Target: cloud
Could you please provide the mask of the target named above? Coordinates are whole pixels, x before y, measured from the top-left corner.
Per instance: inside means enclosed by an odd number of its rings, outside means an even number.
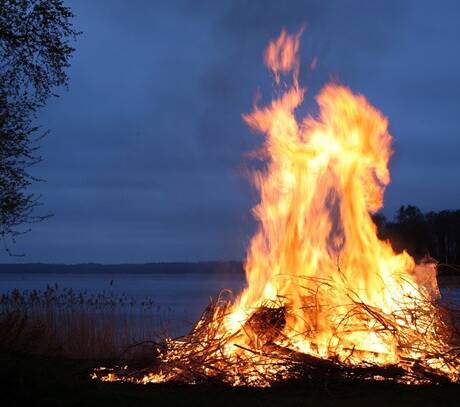
[[[435,187],[438,194],[459,197],[454,193],[458,126],[457,110],[460,58],[455,53],[458,30],[454,11],[459,12],[456,4],[435,8],[428,2],[398,1],[265,1],[133,1],[128,5],[120,0],[108,2],[70,2],[77,15],[77,25],[84,33],[76,44],[77,50],[70,73],[72,80],[69,92],[61,92],[62,97],[51,101],[39,117],[39,123],[53,132],[43,143],[44,162],[35,168],[35,174],[48,180],[33,187],[43,195],[44,211],[55,213],[54,217],[38,226],[18,243],[18,250],[28,255],[17,261],[102,262],[103,263],[240,258],[255,226],[250,211],[258,197],[248,184],[246,171],[254,165],[245,155],[261,143],[261,136],[252,134],[241,120],[241,114],[250,111],[257,91],[262,95],[261,103],[268,101],[273,93],[270,75],[262,64],[262,53],[268,41],[279,34],[282,26],[293,32],[306,24],[301,51],[304,67],[300,79],[309,87],[307,107],[313,108],[313,95],[331,75],[365,95],[389,117],[397,151],[392,165],[394,182],[387,194],[389,209],[404,203],[425,204],[429,189]],[[426,170],[427,189],[419,186],[420,168]],[[319,67],[312,73],[307,66],[316,55]],[[440,210],[445,203],[429,198],[429,205]],[[2,262],[14,260],[3,255]]]

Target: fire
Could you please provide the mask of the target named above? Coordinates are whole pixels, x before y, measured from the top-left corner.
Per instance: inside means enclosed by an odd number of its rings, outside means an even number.
[[[388,163],[391,153],[391,139],[386,118],[368,103],[364,97],[352,93],[347,87],[330,84],[325,86],[317,97],[320,115],[316,118],[309,116],[298,122],[294,112],[304,99],[304,90],[298,86],[298,71],[294,71],[293,85],[267,108],[255,108],[254,112],[244,117],[249,126],[265,134],[265,152],[268,159],[267,172],[256,174],[256,183],[262,199],[253,212],[260,223],[259,231],[250,244],[246,264],[248,287],[235,307],[237,313],[244,309],[246,313],[279,296],[288,310],[304,310],[288,314],[285,330],[299,350],[328,357],[332,351],[337,356],[347,356],[345,349],[356,349],[377,354],[386,361],[393,361],[397,358],[394,339],[377,336],[370,327],[360,321],[347,321],[346,326],[340,328],[340,322],[350,310],[350,304],[359,301],[381,310],[387,314],[397,311],[408,294],[418,296],[413,275],[414,262],[407,253],[396,255],[389,244],[378,239],[370,213],[382,208],[384,187],[390,182]],[[265,61],[277,76],[281,67],[286,70],[297,65],[298,37],[289,37],[283,32],[278,40],[269,44]],[[310,332],[309,338],[296,334]]]
[[[417,369],[455,381],[459,379],[459,366],[452,342],[452,329],[436,302],[437,288],[433,265],[417,265],[407,253],[396,254],[389,243],[379,240],[371,215],[382,207],[384,190],[390,181],[388,166],[392,151],[387,119],[361,95],[353,93],[349,88],[332,83],[325,85],[316,98],[320,113],[299,119],[296,114],[304,99],[305,91],[299,84],[299,52],[300,34],[290,35],[283,31],[279,38],[269,43],[264,59],[280,90],[277,97],[266,107],[254,107],[253,112],[243,117],[249,127],[265,135],[262,152],[266,167],[254,175],[254,183],[260,194],[260,201],[253,211],[260,227],[249,245],[245,264],[247,287],[235,301],[220,300],[203,315],[192,332],[184,338],[167,341],[159,371],[138,378],[122,376],[118,378],[142,383],[172,380],[198,381],[204,377],[212,377],[234,385],[270,385],[273,381],[295,376],[300,365],[325,362],[347,367],[351,376],[357,367],[374,367],[385,373],[385,367],[397,366],[401,381],[422,383],[427,376],[417,373]],[[118,380],[111,372],[104,380]],[[288,83],[282,81],[290,74]]]

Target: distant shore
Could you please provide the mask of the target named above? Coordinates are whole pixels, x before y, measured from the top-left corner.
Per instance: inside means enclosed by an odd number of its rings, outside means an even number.
[[[210,261],[208,262],[165,262],[137,264],[111,264],[107,265],[94,263],[76,264],[72,265],[62,264],[31,263],[15,264],[0,264],[0,273],[34,273],[42,274],[46,273],[53,274],[59,273],[86,274],[102,273],[111,274],[125,273],[138,274],[178,274],[201,273],[221,273],[244,274],[243,266],[241,261]]]
[[[22,263],[0,264],[0,273],[45,274],[124,274],[199,274],[203,273],[210,274],[221,274],[244,275],[243,261],[204,261],[202,262],[159,262],[143,263],[107,264],[92,263],[72,264],[34,263]],[[446,277],[460,277],[460,271],[455,267],[443,264],[438,269],[438,276],[443,279]]]

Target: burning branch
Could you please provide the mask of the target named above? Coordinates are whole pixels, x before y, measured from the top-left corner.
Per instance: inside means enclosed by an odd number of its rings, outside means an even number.
[[[255,107],[253,113],[243,116],[249,126],[265,135],[263,154],[267,162],[266,171],[255,173],[255,183],[260,193],[260,201],[253,211],[260,226],[249,247],[245,266],[248,286],[234,302],[222,295],[205,311],[191,332],[185,337],[166,341],[157,370],[152,372],[96,371],[94,377],[104,380],[122,380],[143,383],[177,380],[189,383],[216,381],[233,385],[268,386],[277,381],[290,379],[307,380],[391,380],[408,383],[437,383],[460,380],[459,335],[450,311],[439,304],[434,264],[417,265],[407,253],[396,254],[388,242],[379,240],[370,214],[382,207],[384,189],[390,180],[388,164],[392,151],[387,119],[362,96],[354,94],[347,87],[327,84],[317,96],[319,111],[318,117],[307,116],[299,122],[295,112],[304,99],[304,90],[299,85],[299,35],[291,36],[284,32],[268,46],[265,61],[274,74],[277,84],[281,84],[280,75],[292,72],[292,86],[282,86],[280,95],[267,107]]]

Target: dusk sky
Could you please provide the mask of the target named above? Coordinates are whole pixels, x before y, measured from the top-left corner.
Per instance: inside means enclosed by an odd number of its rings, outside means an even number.
[[[384,214],[390,218],[401,204],[415,204],[424,211],[460,208],[460,138],[460,3],[456,1],[248,1],[129,1],[76,0],[67,2],[76,13],[75,26],[84,33],[78,39],[70,71],[70,90],[60,90],[61,97],[50,100],[36,120],[51,133],[42,143],[43,162],[33,168],[33,174],[47,181],[33,186],[33,191],[42,195],[43,206],[37,212],[54,216],[32,227],[32,232],[20,237],[12,250],[26,257],[10,257],[2,251],[0,262],[103,263],[129,263],[242,259],[255,226],[250,210],[258,199],[248,180],[248,170],[254,165],[247,154],[261,143],[262,136],[250,132],[240,116],[250,111],[257,92],[262,95],[261,103],[268,101],[273,93],[270,76],[261,59],[268,41],[278,36],[283,27],[294,33],[305,24],[301,51],[303,84],[308,88],[308,106],[314,106],[313,96],[330,77],[363,94],[389,118],[395,153],[391,162],[392,183],[386,191]],[[315,56],[319,62],[313,72],[308,67]]]

